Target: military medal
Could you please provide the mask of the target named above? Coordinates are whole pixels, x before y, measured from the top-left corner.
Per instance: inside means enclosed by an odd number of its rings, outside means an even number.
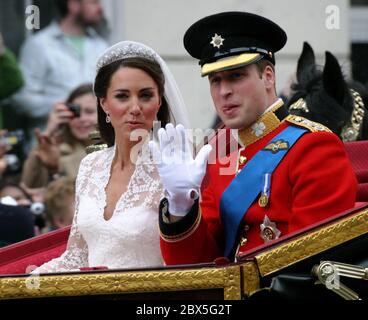
[[[270,173],[266,173],[263,177],[263,188],[262,193],[258,201],[259,206],[263,208],[264,207],[266,207],[269,201],[270,191],[271,178],[271,174]]]
[[[262,194],[260,197],[258,202],[260,207],[262,207],[262,208],[267,206],[268,202],[268,198],[267,195]]]
[[[268,217],[269,216],[265,215],[263,222],[260,226],[261,232],[260,236],[266,243],[279,238],[281,234],[281,231],[276,227],[276,223],[272,222],[271,221]]]

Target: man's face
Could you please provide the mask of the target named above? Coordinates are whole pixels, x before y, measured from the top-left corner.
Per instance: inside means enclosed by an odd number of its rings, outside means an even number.
[[[88,26],[92,26],[98,24],[101,20],[103,16],[103,10],[101,5],[100,0],[81,0],[80,3],[80,12],[78,17],[81,22],[85,25]]]
[[[241,129],[249,126],[255,122],[257,118],[261,115],[268,106],[265,77],[260,75],[256,65],[252,64],[239,68],[217,72],[209,75],[210,89],[211,95],[215,105],[218,115],[224,123],[226,127],[233,129]]]

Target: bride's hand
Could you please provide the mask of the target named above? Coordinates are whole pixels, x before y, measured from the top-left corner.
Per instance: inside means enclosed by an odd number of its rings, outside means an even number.
[[[157,166],[160,177],[167,194],[167,198],[169,202],[169,213],[178,216],[184,216],[190,209],[198,195],[201,184],[206,171],[206,167],[209,154],[213,148],[209,145],[203,146],[198,153],[195,158],[193,157],[192,146],[189,140],[184,127],[180,124],[175,127],[170,122],[165,129],[160,128],[158,132],[159,146],[156,142],[151,140],[149,143],[150,148]]]

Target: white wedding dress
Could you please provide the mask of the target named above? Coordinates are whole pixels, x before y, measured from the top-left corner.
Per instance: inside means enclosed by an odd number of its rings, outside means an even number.
[[[82,267],[105,266],[109,268],[139,268],[163,266],[163,260],[160,250],[160,239],[158,223],[158,204],[164,192],[155,165],[149,160],[138,157],[135,169],[127,188],[117,203],[112,217],[106,221],[104,217],[104,209],[106,205],[106,196],[105,189],[109,180],[112,161],[115,154],[115,146],[88,155],[81,162],[76,183],[76,210],[66,250],[60,257],[52,260],[35,269],[32,273],[59,272],[77,270]]]

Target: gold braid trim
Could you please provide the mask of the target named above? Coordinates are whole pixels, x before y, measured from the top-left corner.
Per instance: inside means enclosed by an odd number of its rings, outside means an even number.
[[[196,219],[192,226],[189,229],[182,233],[177,235],[171,236],[170,236],[163,234],[160,230],[160,235],[163,240],[167,242],[175,242],[183,240],[191,235],[195,232],[199,225],[201,220],[201,210],[199,207],[199,211]]]
[[[298,126],[304,127],[305,128],[312,132],[332,132],[330,129],[323,125],[317,122],[312,121],[300,116],[292,115],[290,115],[285,118],[285,121],[289,122]]]

